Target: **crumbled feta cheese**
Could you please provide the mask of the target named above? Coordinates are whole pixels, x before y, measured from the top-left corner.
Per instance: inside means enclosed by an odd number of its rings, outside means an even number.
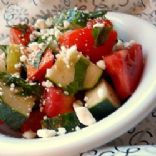
[[[34,133],[34,132],[30,130],[25,132],[21,135],[25,138],[28,139],[32,139],[36,137],[36,133]]]
[[[104,89],[100,88],[99,88],[97,92],[97,94],[99,98],[103,98],[104,97],[106,93],[105,93]]]
[[[86,102],[88,101],[88,97],[86,95],[84,98],[85,103]]]
[[[34,86],[32,85],[36,85],[36,82],[29,82],[29,85]]]
[[[28,45],[30,49],[32,52],[35,51],[39,51],[40,49],[39,44],[37,42],[33,42]]]
[[[57,135],[58,134],[59,135],[63,135],[67,132],[65,128],[61,127],[59,128],[58,129]]]
[[[81,128],[77,126],[75,128],[76,131],[79,131]]]
[[[39,32],[35,30],[31,33],[36,37],[37,37],[41,35],[41,32]]]
[[[44,19],[38,19],[34,25],[35,28],[43,29],[47,28],[47,26]]]
[[[57,85],[60,87],[62,87],[62,84],[60,83]]]
[[[54,86],[52,82],[48,80],[44,81],[42,83],[43,88],[44,87],[48,87],[46,88],[53,87]]]
[[[26,55],[21,55],[20,57],[20,61],[23,62],[25,62],[27,59]]]
[[[64,28],[67,29],[70,25],[70,23],[66,20],[62,23],[64,24]]]
[[[21,63],[16,64],[14,66],[16,70],[17,68],[17,70],[21,67]]]
[[[3,94],[3,92],[0,92],[0,96],[4,95]]]
[[[74,107],[75,112],[79,120],[83,125],[88,126],[95,123],[96,121],[94,117],[92,115],[88,109],[88,108],[80,106],[81,107]]]
[[[55,27],[54,29],[54,33],[57,40],[61,34],[62,35],[62,33],[60,31],[60,30]]]
[[[137,43],[136,41],[132,40],[128,41],[130,42],[126,42],[124,43],[125,47],[128,47],[133,45]]]
[[[20,73],[19,74],[18,72],[11,75],[14,77],[19,78],[20,77]]]
[[[100,27],[104,27],[104,23],[97,23],[93,25],[93,28],[97,27],[102,28]]]
[[[47,69],[46,73],[46,77],[50,77],[51,73],[52,75],[52,70],[51,69]],[[54,66],[55,66],[55,65],[54,64]]]
[[[28,118],[30,116],[30,112],[29,112],[26,114]]]
[[[47,138],[52,137],[56,135],[56,131],[54,130],[44,129],[41,129],[37,130],[37,136],[43,138]]]
[[[68,91],[64,91],[65,96],[66,95],[69,95],[69,92]]]
[[[49,18],[47,18],[47,20],[45,22],[48,27],[51,27],[53,23],[53,18],[51,17]]]
[[[10,91],[14,91],[15,87],[15,85],[16,84],[12,83],[10,85]]]
[[[36,34],[35,36],[32,32],[32,34],[30,34],[30,41],[32,41],[36,39]]]
[[[44,116],[43,119],[45,120],[49,117],[46,116]]]
[[[45,48],[45,44],[44,43],[40,43],[39,45],[38,43],[38,47],[41,49],[44,49]]]
[[[66,63],[67,68],[70,67],[71,63],[70,65],[70,59],[71,59],[74,54],[75,56],[75,53],[78,53],[76,45],[71,46],[73,47],[67,48],[63,46],[61,46],[61,50],[59,55],[58,53],[56,57],[58,58],[61,57],[64,61],[65,65]]]
[[[105,70],[106,66],[104,60],[100,60],[96,63],[98,67],[104,70]]]

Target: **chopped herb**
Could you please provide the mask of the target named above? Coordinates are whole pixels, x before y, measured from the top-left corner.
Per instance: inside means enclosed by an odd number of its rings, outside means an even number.
[[[2,52],[7,53],[7,49],[8,45],[0,45],[0,50],[1,48]]]
[[[41,96],[42,90],[41,86],[37,85],[38,84],[32,85],[31,85],[24,80],[25,79],[15,77],[11,75],[4,72],[0,72],[0,81],[4,82],[5,84],[9,86],[13,83],[16,87],[21,88],[21,91],[19,88],[20,92],[18,94],[22,95],[23,96],[29,96],[33,95],[39,97]]]
[[[15,28],[19,30],[23,33],[25,34],[25,32],[26,34],[29,27],[27,24],[20,24],[18,25],[13,25],[10,27]]]
[[[107,39],[111,30],[112,30],[112,27],[94,27],[92,31],[94,37],[95,45],[98,46],[102,45]]]
[[[59,26],[63,27],[63,24],[65,20],[69,22],[70,23],[69,28],[69,29],[73,29],[82,27],[86,26],[87,23],[89,19],[95,19],[99,17],[104,18],[105,18],[106,11],[97,11],[89,13],[87,13],[83,11],[75,9],[70,9],[67,11],[65,11],[59,15],[54,18],[53,21],[54,26]],[[63,28],[62,32],[64,30]]]
[[[107,11],[100,10],[93,12],[89,13],[90,20],[91,19],[95,19],[100,17],[101,19],[101,17],[105,18],[105,13],[106,15]]]

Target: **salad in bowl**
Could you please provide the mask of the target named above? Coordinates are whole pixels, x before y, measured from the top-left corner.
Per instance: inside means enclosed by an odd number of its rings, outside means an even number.
[[[10,44],[6,45],[0,45],[0,116],[1,124],[5,124],[12,129],[20,133],[25,138],[30,139],[38,137],[44,138],[56,136],[76,131],[96,123],[109,115],[118,109],[134,92],[138,85],[142,75],[144,64],[144,59],[142,49],[142,45],[132,40],[129,42],[124,42],[118,38],[118,33],[114,27],[113,23],[105,17],[106,11],[97,11],[93,12],[81,11],[74,8],[63,12],[56,16],[45,19],[38,19],[34,25],[19,24],[11,26],[10,31]]]

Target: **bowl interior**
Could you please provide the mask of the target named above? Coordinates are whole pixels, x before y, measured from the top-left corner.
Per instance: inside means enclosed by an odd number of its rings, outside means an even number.
[[[95,124],[76,132],[54,138],[29,140],[13,138],[1,135],[0,138],[0,154],[10,155],[9,154],[18,156],[18,154],[26,155],[40,156],[47,155],[45,156],[56,155],[70,155],[90,149],[106,143],[119,136],[134,126],[144,118],[154,107],[153,101],[155,97],[156,89],[156,81],[155,77],[156,73],[156,65],[155,61],[156,55],[156,48],[155,44],[156,40],[156,28],[152,25],[143,20],[137,18],[130,15],[123,14],[110,12],[107,15],[108,18],[112,20],[119,34],[119,38],[120,38],[126,41],[133,40],[137,41],[143,45],[143,50],[145,58],[145,66],[142,78],[138,87],[135,92],[124,105],[115,112],[106,118]],[[9,150],[7,149],[9,145]]]

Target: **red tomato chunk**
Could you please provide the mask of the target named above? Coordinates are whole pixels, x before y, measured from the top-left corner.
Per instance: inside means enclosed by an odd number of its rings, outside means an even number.
[[[110,76],[112,80],[117,93],[119,95],[120,99],[124,100],[126,99],[133,93],[137,86],[140,80],[142,74],[143,68],[143,61],[142,46],[139,44],[135,44],[129,47],[124,50],[122,50],[115,52],[111,55],[106,57],[104,57],[104,59],[106,66],[106,70],[107,72]]]

